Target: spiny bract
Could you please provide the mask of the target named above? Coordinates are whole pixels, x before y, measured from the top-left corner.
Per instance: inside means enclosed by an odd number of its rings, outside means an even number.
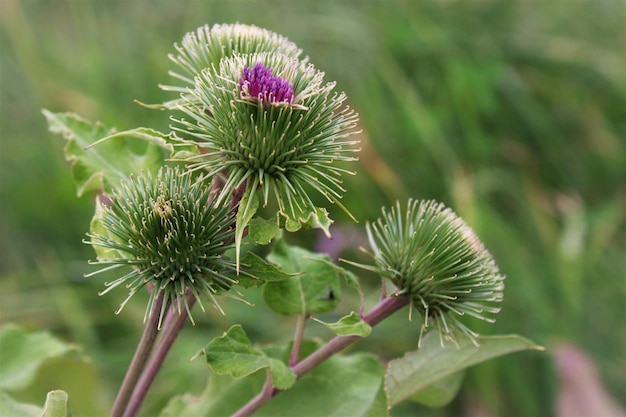
[[[186,160],[191,170],[204,169],[211,176],[222,174],[226,175],[225,185],[217,199],[221,201],[242,185],[250,192],[260,190],[265,205],[272,196],[277,203],[281,214],[292,218],[315,209],[306,188],[314,189],[332,202],[338,202],[344,191],[341,178],[342,174],[353,174],[337,163],[356,160],[353,145],[357,142],[349,139],[354,133],[357,117],[354,111],[344,106],[345,94],[333,92],[334,83],[323,83],[323,74],[309,64],[279,53],[261,53],[223,58],[218,68],[206,68],[196,79],[195,88],[182,96],[188,101],[180,108],[191,120],[180,119],[176,130],[183,134],[183,142],[196,144],[203,152]],[[261,68],[274,79],[275,92],[289,85],[289,99],[281,101],[265,99],[250,94],[251,84],[246,78],[249,68]]]
[[[454,341],[454,329],[457,328],[475,343],[478,335],[459,321],[458,316],[469,315],[490,322],[495,321],[485,314],[496,314],[500,309],[491,305],[503,299],[504,279],[492,257],[468,225],[451,210],[434,201],[409,201],[403,217],[399,203],[388,212],[383,208],[383,217],[366,227],[376,266],[368,268],[393,282],[399,288],[398,295],[410,296],[412,305],[423,317],[422,334],[430,325],[431,321],[438,327],[443,337]]]
[[[214,295],[229,289],[236,282],[226,274],[235,269],[234,264],[223,253],[232,246],[234,232],[233,217],[225,208],[210,203],[211,188],[176,169],[165,167],[160,169],[156,177],[148,173],[123,181],[120,187],[114,191],[110,207],[98,202],[97,210],[88,243],[94,246],[98,255],[98,261],[92,263],[105,266],[87,276],[121,268],[130,269],[117,279],[106,284],[107,288],[102,294],[124,284],[131,292],[119,308],[118,313],[137,290],[147,285],[153,286],[146,312],[146,318],[156,299],[163,293],[162,316],[168,303],[175,305],[179,311],[184,307],[189,314],[188,291],[199,301],[203,296],[219,308]]]
[[[176,54],[169,54],[170,60],[178,67],[180,71],[170,71],[171,76],[183,82],[182,86],[161,85],[163,90],[185,93],[194,86],[194,79],[206,68],[218,66],[223,57],[231,57],[235,54],[248,54],[262,52],[281,53],[297,59],[303,51],[282,35],[251,25],[235,23],[237,24],[216,24],[212,26],[204,25],[200,27],[195,31],[187,33],[182,40],[181,45],[175,44]],[[173,109],[181,101],[175,100],[165,105]]]

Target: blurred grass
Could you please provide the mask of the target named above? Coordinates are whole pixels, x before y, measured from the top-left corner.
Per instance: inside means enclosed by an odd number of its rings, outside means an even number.
[[[62,140],[49,134],[39,110],[68,111],[123,129],[141,126],[168,129],[165,114],[140,107],[131,101],[158,102],[170,98],[155,86],[168,81],[166,56],[183,34],[203,24],[239,21],[265,27],[291,38],[344,91],[361,115],[363,149],[358,176],[347,179],[346,205],[360,220],[375,219],[381,207],[398,198],[437,198],[453,208],[475,228],[507,276],[504,308],[495,326],[483,326],[484,333],[519,333],[549,347],[562,338],[576,343],[592,354],[613,397],[626,400],[626,333],[624,329],[626,282],[626,150],[626,58],[625,5],[621,0],[517,1],[306,1],[149,1],[0,0],[0,210],[1,319],[36,328],[47,328],[84,346],[103,380],[98,388],[106,398],[114,394],[139,333],[143,307],[137,299],[119,317],[112,314],[124,294],[98,298],[101,282],[82,279],[92,252],[81,242],[93,211],[91,197],[77,199],[62,152]],[[473,368],[458,400],[445,410],[427,410],[406,404],[392,415],[460,415],[465,402],[479,398],[495,415],[524,416],[549,414],[558,387],[551,356],[526,352]],[[212,336],[240,320],[255,340],[288,340],[292,329],[261,307],[254,310],[228,302],[228,317],[210,312],[195,329],[187,329],[156,385],[144,415],[154,414],[167,396],[188,389],[200,393],[205,377],[204,369],[186,360]],[[376,350],[399,351],[415,346],[416,338],[402,316],[377,329],[368,343]],[[94,411],[86,406],[75,404],[77,416]],[[303,244],[314,245],[315,234],[308,234]]]

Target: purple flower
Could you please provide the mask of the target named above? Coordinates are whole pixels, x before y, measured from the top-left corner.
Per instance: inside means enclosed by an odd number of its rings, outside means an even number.
[[[239,86],[243,97],[257,99],[262,105],[264,102],[275,103],[292,103],[294,95],[293,87],[288,80],[272,75],[272,69],[264,66],[261,62],[257,62],[251,70],[245,65],[239,82]]]

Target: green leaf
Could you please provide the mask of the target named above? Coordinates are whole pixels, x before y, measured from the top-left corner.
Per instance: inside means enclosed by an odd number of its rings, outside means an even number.
[[[117,132],[113,129],[107,128],[99,122],[92,123],[74,114],[66,113],[54,113],[43,110],[51,132],[62,134],[67,141],[65,148],[65,157],[71,164],[72,175],[77,187],[78,197],[89,191],[98,190],[109,191],[119,183],[120,179],[128,177],[129,174],[144,171],[156,172],[164,163],[166,157],[174,151],[172,143],[168,136],[151,129],[139,128],[124,132]]]
[[[335,355],[297,381],[291,389],[282,392],[254,413],[255,417],[295,416],[300,417],[381,417],[388,416],[388,410],[384,388],[384,368],[378,359],[366,354],[347,355]],[[263,387],[265,375],[262,371],[241,379],[234,379],[229,376],[211,375],[207,389],[198,397],[187,395],[172,399],[159,417],[226,417],[230,416],[257,394]],[[263,350],[267,355],[275,358],[289,352],[289,347],[284,347]],[[302,346],[305,356],[320,346],[317,342],[305,341]]]
[[[319,261],[325,263],[336,270],[338,275],[343,278],[348,286],[357,290],[361,295],[360,283],[358,277],[352,272],[334,263],[330,258],[326,257],[326,259],[320,258]],[[342,259],[340,261],[352,264],[355,264]]]
[[[389,417],[389,412],[390,408],[388,405],[384,382],[380,384],[379,389],[370,406],[367,411],[362,415],[365,417]]]
[[[422,347],[418,350],[406,353],[402,358],[392,360],[387,368],[386,381],[388,400],[390,404],[394,405],[412,396],[416,393],[435,383],[475,364],[503,355],[523,350],[543,350],[543,348],[524,338],[516,335],[479,337],[477,340],[480,346],[475,346],[469,338],[460,336],[457,340],[459,346],[449,343],[441,346],[438,333],[432,330],[424,337]],[[453,385],[448,389],[453,390]]]
[[[351,356],[338,355],[334,356],[303,377],[289,390],[280,394],[255,413],[256,417],[296,416],[301,417],[374,417],[380,417],[388,415],[385,397],[381,394],[384,378],[384,368],[378,359],[366,354],[356,354]]]
[[[248,237],[251,242],[261,245],[268,245],[279,233],[280,229],[277,219],[271,219],[267,220],[260,218],[255,218],[250,221],[249,228]]]
[[[443,378],[423,389],[412,395],[409,400],[434,408],[439,408],[446,405],[452,401],[459,391],[463,381],[465,373],[463,370]]]
[[[240,407],[262,389],[265,379],[265,372],[258,372],[245,378],[236,379],[227,375],[211,374],[208,385],[202,394],[196,396],[188,394],[171,398],[167,405],[162,411],[159,417],[229,417]]]
[[[325,326],[335,334],[341,336],[352,336],[354,335],[362,337],[368,337],[372,330],[371,326],[361,319],[357,313],[352,312],[348,315],[343,317],[334,323],[327,323],[312,317],[312,319]]]
[[[302,228],[314,228],[323,230],[326,236],[330,238],[331,237],[329,229],[333,221],[329,218],[327,210],[324,208],[314,207],[309,211],[300,213],[294,217],[291,217],[284,213],[283,213],[285,224],[285,229],[290,232],[294,232],[299,230]]]
[[[69,405],[68,396],[66,392],[59,390],[55,391],[51,391],[47,394],[47,398],[44,407],[43,413],[40,417],[73,417]]]
[[[240,286],[246,288],[263,285],[268,282],[278,282],[287,279],[293,275],[285,272],[276,265],[271,263],[260,257],[252,252],[247,252],[243,257],[241,261],[241,268],[243,272],[239,277],[236,277]]]
[[[259,200],[255,194],[254,190],[247,190],[241,200],[239,206],[236,217],[235,234],[235,243],[236,257],[237,273],[239,270],[240,263],[241,245],[244,232],[250,221],[256,212],[259,204]]]
[[[340,267],[338,265],[332,264],[333,266],[345,280],[348,286],[355,289],[361,294],[360,282],[358,278],[355,274],[350,271]]]
[[[332,262],[327,255],[313,253],[301,248],[289,245],[282,240],[277,242],[273,252],[268,256],[268,260],[278,265],[285,272],[296,274],[285,280],[278,282],[272,282],[267,284],[264,289],[264,299],[268,306],[278,314],[287,315],[328,312],[334,310],[340,300],[341,291],[340,282],[340,274],[335,267],[328,265]]]
[[[172,138],[171,134],[165,134],[150,128],[140,127],[134,129],[113,133],[101,139],[90,145],[90,147],[93,147],[110,140],[121,138],[132,138],[139,139],[158,146],[158,147],[168,151],[169,155],[174,159],[184,158],[198,154],[197,146],[192,145],[188,145],[173,139]]]
[[[269,357],[261,350],[253,347],[243,329],[240,325],[234,325],[221,337],[216,338],[207,345],[203,352],[207,362],[212,371],[220,375],[230,375],[236,378],[245,377],[261,369],[267,368],[270,372],[274,386],[280,389],[286,389],[292,386],[296,378],[287,365],[280,360]]]
[[[28,333],[12,325],[6,325],[0,328],[0,351],[2,355],[2,365],[0,369],[0,389],[18,390],[27,387],[35,378],[38,368],[48,359],[58,357],[76,349],[75,348],[56,339],[47,332],[40,332]]]
[[[41,417],[42,412],[42,408],[31,404],[20,403],[14,400],[8,395],[0,390],[0,415],[4,416],[17,417]]]
[[[99,198],[96,198],[94,215],[90,223],[90,234],[108,237],[114,240],[120,239],[103,226],[102,221],[105,207]],[[97,245],[91,245],[95,252],[98,259],[107,259],[124,258],[124,255],[118,250],[107,246]]]

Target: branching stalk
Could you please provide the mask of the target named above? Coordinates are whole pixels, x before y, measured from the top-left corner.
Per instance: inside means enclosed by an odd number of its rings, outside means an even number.
[[[184,325],[188,317],[187,309],[178,310],[175,306],[171,306],[168,311],[161,333],[150,357],[132,393],[122,417],[134,417],[138,411],[146,396],[148,391],[163,363],[170,349]],[[196,299],[193,295],[189,294],[188,299],[189,310],[192,309]]]
[[[158,328],[163,299],[163,292],[161,292],[153,304],[152,310],[145,325],[144,330],[134,356],[119,390],[110,415],[112,417],[122,417],[135,386],[153,349],[155,341],[159,332]]]
[[[289,362],[289,366],[295,366],[299,362],[301,349],[303,340],[305,327],[307,319],[307,314],[300,314],[297,318],[295,333]]]
[[[298,379],[334,355],[338,353],[348,346],[361,338],[360,336],[336,336],[319,349],[301,361],[289,367],[296,375]],[[401,296],[390,296],[383,299],[366,314],[361,319],[373,327],[398,310],[407,305],[410,301],[407,297]],[[250,416],[262,406],[269,401],[282,391],[275,388],[268,389],[269,378],[262,391],[230,417],[246,417]]]

